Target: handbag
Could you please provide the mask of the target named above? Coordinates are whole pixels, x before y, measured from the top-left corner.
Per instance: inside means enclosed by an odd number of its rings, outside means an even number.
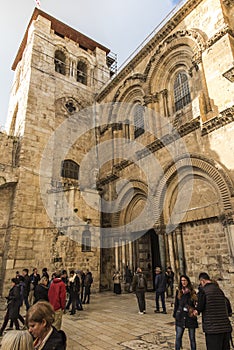
[[[186,307],[188,308],[188,316],[192,318],[193,318],[197,317],[193,314],[193,312],[195,309],[195,307],[191,306]]]

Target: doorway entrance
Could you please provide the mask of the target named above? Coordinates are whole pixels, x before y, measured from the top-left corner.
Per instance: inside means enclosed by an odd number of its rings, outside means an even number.
[[[137,267],[140,267],[147,279],[148,290],[154,290],[154,275],[155,277],[154,271],[156,266],[161,266],[161,261],[159,247],[159,243],[158,236],[153,229],[151,229],[134,242],[133,247],[134,245],[133,259],[135,260],[133,261],[134,271],[135,271]]]

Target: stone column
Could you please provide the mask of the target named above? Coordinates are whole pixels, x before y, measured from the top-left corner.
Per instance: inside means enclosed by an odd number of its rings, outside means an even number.
[[[161,264],[163,268],[166,264],[165,248],[165,243],[163,234],[160,234],[158,235],[159,247],[160,254]]]
[[[119,260],[118,247],[118,243],[119,242],[115,241],[115,270],[119,270]]]
[[[149,110],[146,112],[150,115],[148,117],[150,125],[149,124],[149,129],[155,131],[156,131],[159,126],[157,125],[158,123],[157,117],[159,114],[159,107],[158,105],[159,99],[157,91],[155,94],[151,94],[147,95],[144,96],[144,104]],[[157,135],[158,137],[158,134]]]
[[[176,236],[178,251],[179,270],[179,274],[184,274],[185,272],[184,256],[183,241],[182,236],[182,232],[181,227],[180,227],[176,229]]]
[[[125,250],[126,246],[126,243],[123,239],[122,241],[121,249],[122,251],[122,275],[123,277],[125,273],[126,263],[126,248]]]
[[[234,256],[234,226],[232,223],[231,225],[227,225],[224,229],[228,238],[229,248],[230,254],[233,258]]]
[[[132,241],[129,241],[128,248],[129,246],[129,269],[132,270],[133,270],[133,245]]]
[[[163,101],[163,105],[164,117],[167,118],[169,117],[169,113],[168,100],[168,91],[169,90],[165,89],[161,91]]]
[[[175,263],[174,246],[173,248],[174,244],[173,239],[173,233],[169,233],[171,234],[168,234],[168,242],[169,252],[169,256],[170,266],[171,266],[173,271],[176,271],[175,264]]]

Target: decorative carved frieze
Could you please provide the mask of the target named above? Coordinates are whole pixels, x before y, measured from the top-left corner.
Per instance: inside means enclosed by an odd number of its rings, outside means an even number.
[[[223,4],[227,7],[231,7],[234,6],[234,0],[223,0]]]
[[[100,179],[97,183],[97,187],[103,186],[114,181],[118,179],[118,176],[115,174],[112,173],[108,175],[104,178]]]
[[[219,31],[212,37],[207,41],[207,46],[208,48],[212,46],[213,45],[225,35],[228,33],[233,36],[233,32],[232,31],[228,25],[227,25],[224,27]]]
[[[224,73],[223,72],[223,76],[231,82],[234,82],[234,66],[232,67],[227,71]]]
[[[146,106],[151,103],[154,103],[159,101],[159,93],[154,93],[156,94],[145,95],[144,98],[144,103]]]
[[[220,115],[217,116],[203,123],[202,128],[202,136],[203,136],[213,131],[214,130],[218,129],[234,121],[234,106],[231,107],[221,112]]]

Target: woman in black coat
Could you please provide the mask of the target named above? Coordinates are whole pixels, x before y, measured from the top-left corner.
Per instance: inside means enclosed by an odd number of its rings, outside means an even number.
[[[188,330],[191,350],[196,350],[195,330],[198,326],[197,317],[194,316],[193,313],[194,308],[197,301],[197,296],[195,291],[188,276],[182,274],[180,277],[179,287],[176,293],[174,308],[173,317],[175,318],[176,330],[176,337],[175,350],[180,350],[182,346],[182,339],[185,328],[189,329]]]
[[[19,323],[18,321],[20,308],[21,304],[21,300],[19,284],[19,279],[15,278],[12,278],[12,287],[9,292],[9,294],[7,298],[7,310],[4,319],[4,321],[0,329],[0,337],[8,324],[9,318],[12,322],[12,324],[15,324],[15,328],[19,331]]]

